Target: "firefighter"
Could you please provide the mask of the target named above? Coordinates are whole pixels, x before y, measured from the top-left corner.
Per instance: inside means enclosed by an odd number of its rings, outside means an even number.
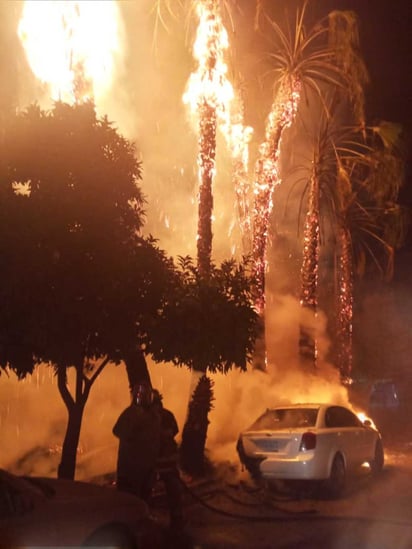
[[[132,400],[130,405],[122,412],[113,428],[113,433],[119,440],[119,445],[117,465],[117,489],[132,493],[140,497],[147,502],[150,496],[156,469],[156,462],[159,454],[160,444],[160,416],[152,405],[153,391],[149,383],[141,383],[132,389]]]
[[[170,523],[171,530],[178,531],[182,530],[184,523],[182,495],[182,489],[178,465],[178,446],[175,438],[179,430],[176,420],[172,412],[163,406],[162,397],[159,391],[153,390],[153,407],[159,416],[161,424],[160,435],[160,449],[156,467],[159,480],[164,483],[169,511]]]

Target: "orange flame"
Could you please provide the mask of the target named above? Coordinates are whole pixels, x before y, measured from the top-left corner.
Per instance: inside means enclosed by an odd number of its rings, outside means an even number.
[[[184,103],[189,105],[193,113],[197,114],[199,106],[205,100],[211,108],[215,108],[220,119],[227,120],[227,108],[233,97],[233,88],[227,77],[227,66],[224,60],[224,53],[228,46],[228,36],[216,6],[213,6],[213,2],[208,3],[201,0],[196,4],[196,12],[199,19],[196,38],[193,48],[193,55],[199,67],[190,77],[183,99]]]
[[[189,106],[192,114],[199,122],[199,126],[204,129],[206,122],[206,117],[214,117],[213,125],[217,126],[224,135],[233,163],[233,179],[237,196],[241,223],[243,233],[248,233],[249,217],[247,205],[248,186],[247,177],[249,154],[249,144],[252,134],[252,129],[243,124],[243,106],[227,76],[228,69],[225,60],[225,55],[229,45],[228,34],[223,23],[219,8],[219,0],[198,0],[196,4],[196,12],[199,21],[193,51],[193,55],[197,64],[196,70],[191,74],[182,101]],[[216,135],[213,136],[214,142],[210,142],[211,135],[200,138],[201,150],[199,156],[200,178],[207,176],[213,179],[215,171],[215,161]]]
[[[363,423],[366,421],[370,422],[370,426],[374,429],[377,430],[377,428],[375,424],[372,419],[363,412],[357,412],[356,414],[359,420]]]
[[[183,98],[184,103],[189,105],[192,113],[198,117],[200,105],[205,102],[216,111],[219,126],[225,137],[233,158],[240,161],[245,168],[248,163],[248,146],[252,133],[252,128],[243,125],[243,116],[233,86],[227,77],[228,68],[225,59],[225,53],[229,46],[228,35],[219,12],[218,3],[213,1],[200,0],[196,5],[196,11],[199,21],[196,38],[193,48],[193,55],[197,63],[197,70],[191,74]]]
[[[120,40],[120,19],[116,1],[65,1],[59,0],[37,1],[31,0],[24,3],[18,30],[18,35],[24,47],[27,59],[32,70],[38,79],[49,86],[51,98],[72,103],[92,99],[97,99],[105,94],[111,84],[114,70],[115,58],[119,52]]]

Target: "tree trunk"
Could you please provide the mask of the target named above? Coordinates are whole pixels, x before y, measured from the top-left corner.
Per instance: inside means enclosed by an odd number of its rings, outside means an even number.
[[[216,109],[204,101],[200,109],[200,121],[199,138],[200,178],[198,216],[197,258],[199,273],[206,278],[209,276],[211,263],[212,241],[213,236],[212,229],[213,199],[213,193],[212,189],[215,166],[216,142]]]
[[[266,348],[265,325],[265,312],[263,309],[260,313],[258,320],[258,328],[253,357],[252,365],[254,369],[260,370],[264,372],[267,370],[267,355]]]
[[[70,408],[66,432],[63,444],[61,460],[58,469],[58,478],[74,480],[76,465],[77,450],[80,436],[80,432],[84,407],[84,402],[79,403],[75,402]]]
[[[300,328],[299,353],[304,367],[307,366],[312,370],[317,367],[317,347],[314,326],[310,324],[315,322],[318,306],[318,287],[319,265],[320,241],[319,185],[319,181],[315,166],[311,179],[309,193],[309,202],[304,231],[303,256],[303,261],[301,271],[301,298],[300,303],[302,308],[307,310],[306,321],[301,321]],[[306,322],[310,318],[309,324]]]
[[[337,332],[336,336],[337,342],[337,363],[343,380],[351,377],[352,363],[352,334],[353,312],[353,273],[350,232],[342,223],[339,229],[339,238],[340,254],[338,258],[338,281],[337,304]]]
[[[128,378],[129,386],[130,390],[136,385],[143,382],[148,382],[150,385],[151,383],[150,377],[146,361],[145,356],[139,345],[136,345],[125,353],[124,361]]]
[[[283,80],[275,96],[266,124],[266,137],[260,148],[260,152],[255,169],[255,181],[253,215],[252,253],[253,261],[253,273],[255,292],[255,306],[261,318],[261,322],[264,323],[265,301],[265,286],[268,238],[270,231],[270,216],[273,206],[272,200],[274,188],[281,183],[279,175],[279,159],[281,138],[285,129],[291,126],[296,114],[299,98],[300,83],[295,77],[290,77]],[[254,361],[254,368],[266,371],[266,345],[263,327],[256,341],[256,350],[259,354]]]
[[[213,395],[213,382],[204,374],[200,379],[189,404],[189,412],[182,434],[182,441],[180,449],[180,464],[183,470],[191,475],[200,476],[206,472],[207,467],[207,463],[204,456],[208,425],[209,424],[208,415],[212,407]]]

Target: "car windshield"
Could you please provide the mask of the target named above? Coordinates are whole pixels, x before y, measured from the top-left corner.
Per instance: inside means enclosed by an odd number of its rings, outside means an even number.
[[[254,422],[250,428],[252,430],[270,430],[289,429],[305,427],[315,427],[318,412],[318,408],[281,408],[283,409],[268,410]]]

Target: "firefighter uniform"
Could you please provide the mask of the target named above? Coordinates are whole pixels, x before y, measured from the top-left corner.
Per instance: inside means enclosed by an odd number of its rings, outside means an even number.
[[[119,446],[117,466],[117,488],[137,495],[146,501],[149,499],[155,473],[156,463],[159,454],[160,444],[160,419],[158,413],[151,407],[144,407],[132,401],[132,404],[122,412],[113,428],[113,434],[119,438]]]
[[[178,446],[174,438],[178,433],[178,426],[175,418],[172,412],[163,407],[160,394],[154,390],[155,393],[153,406],[157,408],[160,419],[161,426],[160,431],[160,448],[156,468],[158,473],[159,479],[164,483],[169,511],[170,521],[170,528],[180,530],[184,525],[182,494],[182,489],[178,464]]]

